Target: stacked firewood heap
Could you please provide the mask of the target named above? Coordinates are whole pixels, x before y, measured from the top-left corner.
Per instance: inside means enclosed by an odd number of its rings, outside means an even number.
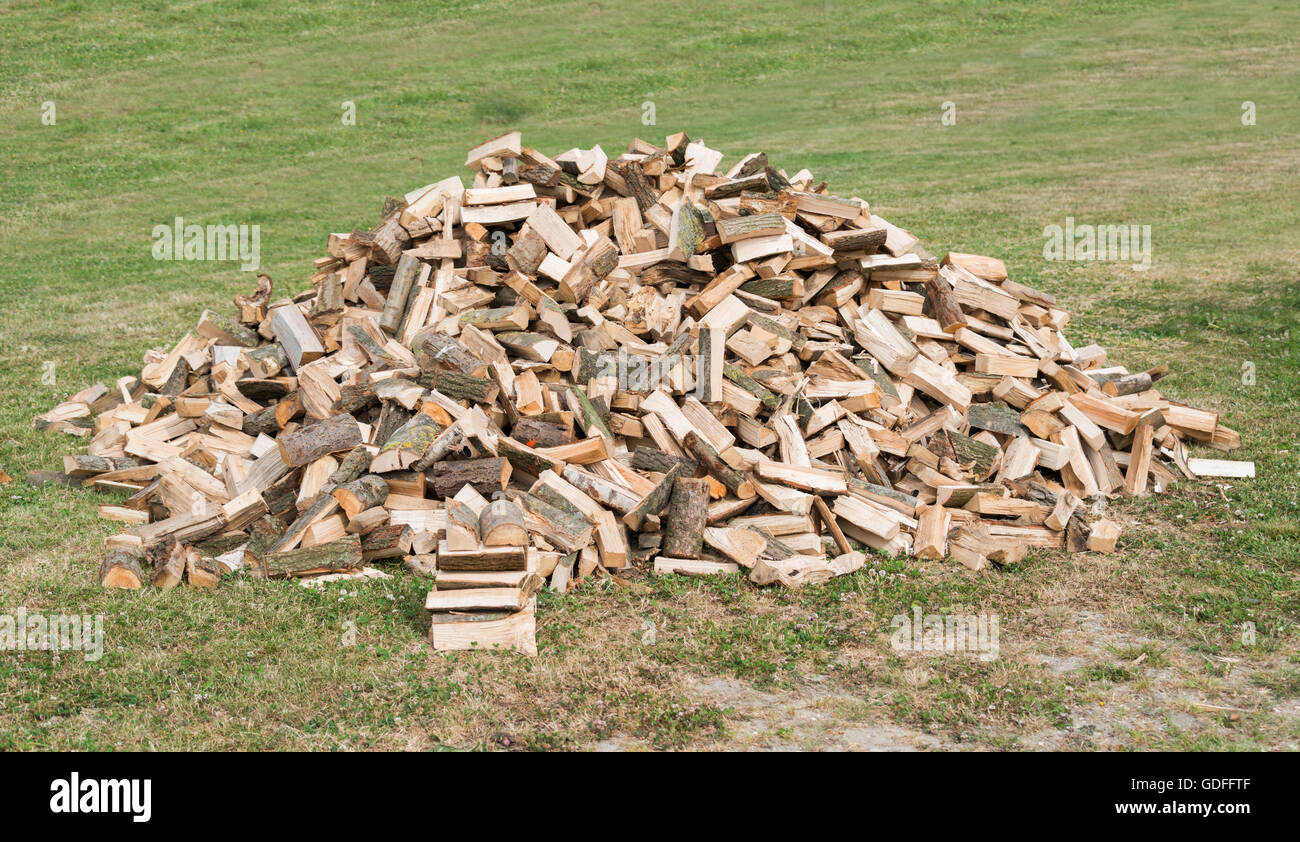
[[[1090,519],[1088,501],[1116,494],[1143,495],[1195,474],[1240,475],[1250,464],[1186,458],[1186,439],[1230,451],[1241,441],[1215,414],[1170,400],[1153,387],[1170,369],[1128,372],[1096,345],[1074,348],[1062,332],[1070,317],[1053,296],[1011,280],[1001,260],[951,251],[940,261],[859,198],[835,195],[806,169],[787,174],[756,152],[721,170],[722,153],[677,133],[658,146],[638,139],[612,161],[598,145],[547,158],[510,132],[469,152],[470,185],[457,175],[386,201],[377,227],[331,235],[308,291],[278,300],[266,275],[229,317],[209,310],[171,351],[149,351],[139,377],[89,388],[38,419],[36,425],[90,438],[88,455],[67,456],[61,479],[130,495],[100,513],[129,527],[110,538],[99,576],[106,587],[211,587],[235,571],[266,578],[386,576],[368,564],[394,558],[433,580],[431,641],[439,649],[500,645],[534,653],[534,594],[545,585],[562,592],[596,576],[634,587],[636,565],[685,575],[747,573],[754,583],[795,587],[855,571],[867,561],[861,548],[959,562],[974,571],[1017,561],[1032,547],[1110,552],[1120,531],[1114,520]]]

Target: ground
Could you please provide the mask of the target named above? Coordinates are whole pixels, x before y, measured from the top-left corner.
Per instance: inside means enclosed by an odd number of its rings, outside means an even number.
[[[0,1],[0,243],[0,468],[15,480],[0,486],[0,611],[105,614],[106,655],[91,663],[74,653],[0,652],[0,749],[981,749],[1295,749],[1300,738],[1298,451],[1297,210],[1300,67],[1293,61],[1300,11],[1288,2],[828,2],[688,3],[263,3],[240,0],[138,6]],[[537,659],[482,653],[435,656],[424,643],[423,583],[398,568],[390,580],[312,590],[285,583],[230,581],[214,592],[102,592],[92,577],[110,525],[95,518],[96,492],[27,485],[28,471],[54,468],[79,442],[31,430],[30,419],[86,384],[137,372],[145,348],[170,346],[201,314],[255,285],[236,263],[154,261],[150,232],[174,221],[261,225],[261,263],[283,293],[303,290],[328,233],[372,225],[385,198],[461,171],[467,147],[513,127],[549,154],[599,141],[608,151],[684,129],[735,159],[757,149],[791,172],[805,167],[917,235],[936,254],[949,249],[1003,256],[1016,280],[1051,291],[1075,316],[1066,333],[1077,347],[1097,341],[1133,371],[1168,362],[1174,374],[1160,386],[1171,397],[1216,410],[1242,437],[1259,479],[1180,483],[1161,499],[1110,502],[1109,513],[1127,526],[1114,556],[1035,552],[1017,566],[975,574],[951,562],[877,558],[861,573],[797,592],[633,573],[630,585],[541,598]],[[917,607],[928,613],[996,614],[1001,622],[997,659],[900,653],[890,647],[891,619]],[[1152,263],[1046,261],[1044,227],[1077,223],[1151,225]]]

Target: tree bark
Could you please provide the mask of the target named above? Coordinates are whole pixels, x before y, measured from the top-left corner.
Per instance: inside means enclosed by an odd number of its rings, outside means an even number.
[[[278,442],[282,458],[287,466],[298,467],[305,465],[327,454],[354,448],[362,443],[360,427],[351,415],[344,413],[300,428],[281,437]]]
[[[676,558],[697,559],[701,551],[709,497],[709,486],[706,480],[678,478],[668,505],[668,513],[661,550],[662,554]]]
[[[466,484],[472,485],[477,491],[485,496],[490,496],[492,492],[504,490],[511,474],[511,465],[506,459],[499,457],[486,457],[484,458],[439,462],[433,465],[429,476],[433,483],[433,496],[441,498],[453,497]]]
[[[312,547],[272,553],[265,556],[264,564],[267,577],[272,579],[296,577],[315,574],[356,570],[363,566],[361,543],[359,536],[351,535],[340,540]]]

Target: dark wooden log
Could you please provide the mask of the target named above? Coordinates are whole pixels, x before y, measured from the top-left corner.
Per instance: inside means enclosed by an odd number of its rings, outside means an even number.
[[[822,241],[837,253],[860,252],[867,254],[875,253],[886,242],[888,230],[884,228],[876,229],[848,229],[831,232],[822,236]]]
[[[706,522],[709,497],[709,483],[704,479],[677,478],[669,503],[661,550],[662,554],[676,558],[699,558],[703,540],[703,532]]]
[[[536,416],[520,418],[511,429],[511,437],[529,447],[553,447],[571,443],[575,440],[573,435],[572,424],[566,426],[557,422],[544,420]]]
[[[290,392],[290,384],[283,379],[273,378],[246,378],[236,381],[235,385],[240,394],[252,400],[259,402],[266,402],[278,400]]]
[[[490,404],[495,402],[498,392],[498,388],[493,380],[486,377],[476,377],[449,370],[435,370],[421,375],[417,380],[419,384],[438,391],[450,398],[468,400],[480,404]]]
[[[925,282],[924,289],[932,310],[933,316],[946,333],[955,333],[968,324],[953,289],[945,279],[937,276]]]
[[[682,476],[693,476],[699,471],[699,465],[695,460],[678,457],[648,446],[639,446],[633,453],[632,467],[637,470],[667,473],[677,466],[682,466]]]
[[[523,236],[519,237],[507,251],[506,256],[507,264],[512,270],[531,277],[535,276],[539,266],[548,253],[548,249],[544,240],[536,231],[530,229]]]
[[[484,547],[463,551],[453,551],[445,547],[445,543],[439,547],[437,564],[439,571],[503,571],[527,569],[527,547]]]
[[[410,535],[410,527],[404,524],[387,524],[370,531],[362,536],[361,547],[363,561],[372,561],[399,557],[406,554],[402,541]]]
[[[362,443],[361,430],[355,419],[349,414],[344,413],[310,424],[305,425],[290,433],[281,436],[278,442],[282,460],[291,467],[303,466],[327,454],[354,448]]]
[[[629,195],[636,199],[642,214],[658,203],[659,197],[645,173],[641,163],[636,161],[610,161],[607,166],[614,169],[617,174],[622,177]]]
[[[433,484],[433,496],[440,498],[454,497],[465,485],[472,485],[481,495],[490,496],[493,492],[504,490],[509,480],[512,470],[509,461],[500,457],[484,457],[484,458],[439,462],[433,465],[428,475]]]
[[[264,434],[274,437],[281,429],[276,412],[277,407],[273,404],[255,413],[244,416],[241,428],[244,434],[254,436]]]

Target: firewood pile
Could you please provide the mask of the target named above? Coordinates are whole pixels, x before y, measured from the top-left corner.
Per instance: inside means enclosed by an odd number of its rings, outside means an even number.
[[[691,575],[745,573],[756,583],[795,587],[851,572],[867,563],[864,549],[955,561],[974,571],[1019,560],[1033,547],[1109,552],[1120,534],[1117,522],[1090,516],[1090,503],[1114,495],[1141,496],[1193,475],[1184,442],[1234,450],[1241,439],[1213,413],[1175,402],[1156,389],[1168,366],[1130,373],[1095,345],[1075,348],[1065,337],[1069,316],[1053,296],[1013,280],[999,259],[951,251],[940,260],[857,197],[834,194],[808,171],[779,171],[759,152],[721,168],[722,153],[678,133],[659,146],[638,139],[613,160],[598,146],[548,158],[510,132],[470,150],[468,183],[456,175],[386,201],[376,227],[331,235],[306,292],[277,299],[267,276],[227,314],[208,310],[173,348],[147,352],[140,376],[91,387],[36,419],[36,425],[90,439],[86,455],[69,455],[57,479],[129,495],[99,513],[128,527],[110,538],[99,576],[106,587],[213,587],[233,572],[269,578],[379,576],[372,563],[393,560],[432,578],[430,639],[436,649],[503,646],[534,653],[536,591],[545,586],[561,592],[599,576],[630,587],[639,569]],[[1241,475],[1243,464],[1199,459],[1207,468]]]

